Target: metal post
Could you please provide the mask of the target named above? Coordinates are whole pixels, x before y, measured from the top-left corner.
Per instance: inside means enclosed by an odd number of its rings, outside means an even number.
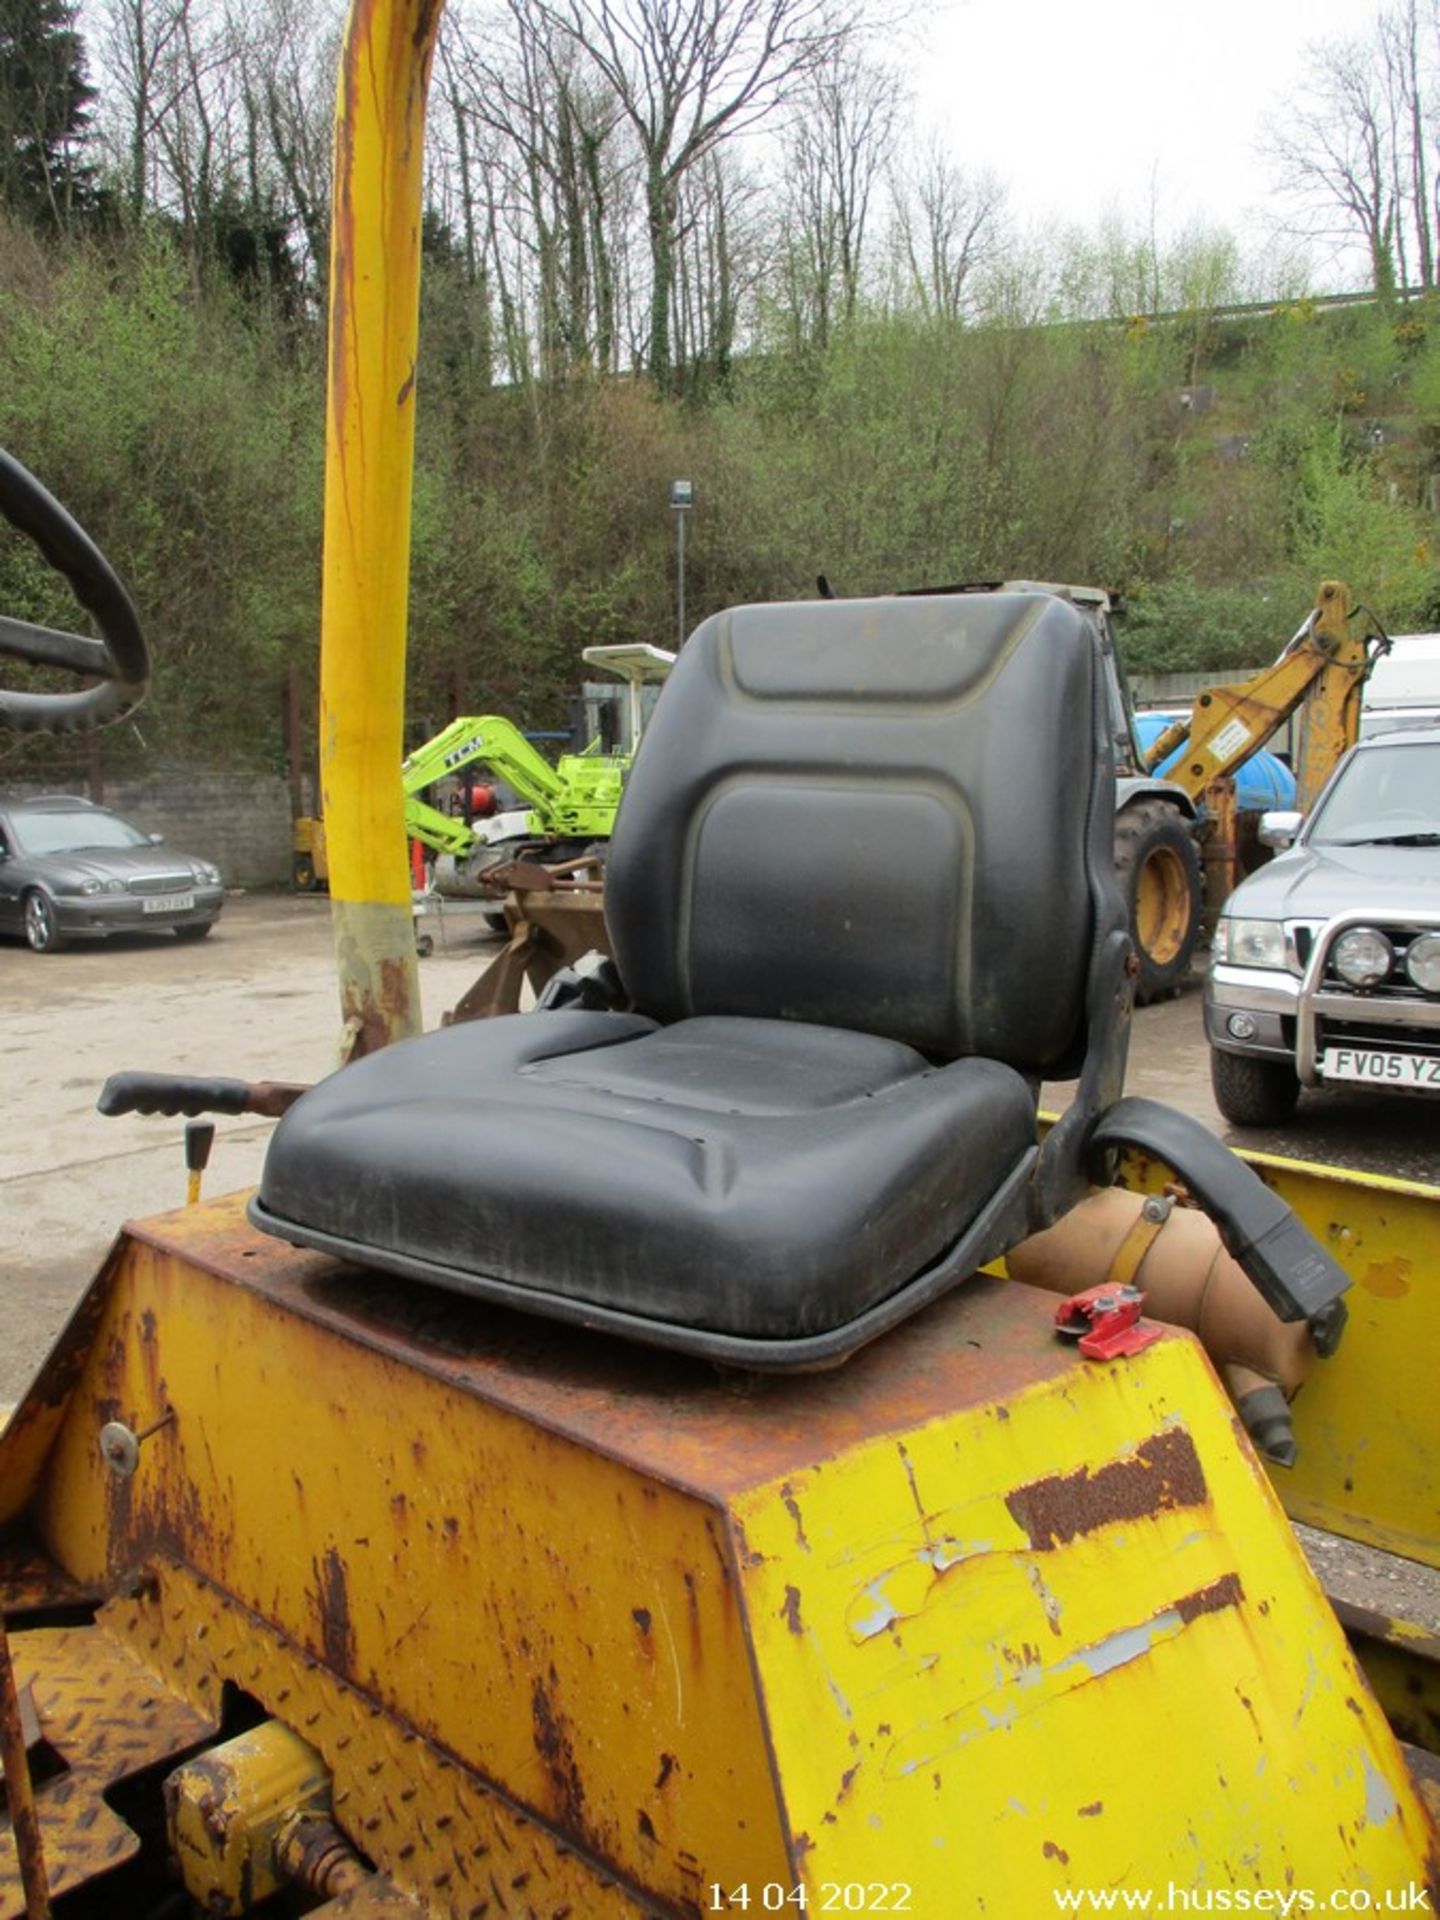
[[[677,601],[678,611],[677,634],[677,650],[683,646],[686,636],[685,605],[685,512],[681,510],[676,513],[677,531]]]
[[[5,1790],[17,1852],[27,1920],[50,1920],[51,1910],[42,1840],[25,1742],[19,1700],[4,1619],[0,1613],[0,1755],[3,1759]]]
[[[683,647],[686,637],[685,592],[685,517],[694,504],[694,487],[692,481],[680,479],[671,482],[669,493],[669,503],[676,518],[677,542],[677,651]]]

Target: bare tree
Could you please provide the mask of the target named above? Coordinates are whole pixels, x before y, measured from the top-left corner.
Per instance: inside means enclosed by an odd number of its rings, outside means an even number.
[[[900,176],[895,183],[895,236],[907,294],[927,316],[954,321],[964,316],[971,279],[986,260],[1004,198],[1004,189],[994,175],[967,176],[936,141],[931,143],[909,174]]]
[[[268,0],[268,5],[245,11],[245,86],[252,120],[261,124],[268,153],[289,208],[299,227],[310,273],[323,275],[328,258],[332,160],[334,75],[338,65],[342,13],[335,0],[318,9],[299,0]]]
[[[104,40],[104,63],[114,82],[107,96],[115,123],[117,155],[127,179],[127,198],[132,218],[138,222],[154,188],[152,161],[157,131],[175,109],[176,50],[185,30],[188,0],[111,0]]]
[[[1394,80],[1378,44],[1351,40],[1320,44],[1309,52],[1309,78],[1302,101],[1293,103],[1285,120],[1272,134],[1268,144],[1280,185],[1301,206],[1313,235],[1341,243],[1361,242],[1368,256],[1372,286],[1384,296],[1393,291],[1397,278],[1397,255],[1404,257],[1402,179],[1396,164],[1397,103]]]
[[[693,386],[711,377],[723,386],[728,382],[739,337],[742,309],[756,287],[766,264],[758,214],[763,199],[759,185],[724,148],[712,149],[687,177],[682,193],[678,243],[674,324],[677,364],[687,369]]]
[[[1434,285],[1434,231],[1429,186],[1427,89],[1435,66],[1436,7],[1431,0],[1428,35],[1423,33],[1418,0],[1402,0],[1381,17],[1377,29],[1393,132],[1393,171],[1396,205],[1408,204],[1408,223],[1415,243],[1420,286],[1427,291]],[[1410,284],[1402,262],[1401,285]]]
[[[783,224],[792,302],[801,330],[823,349],[836,316],[853,317],[860,290],[863,257],[874,189],[886,164],[899,115],[902,92],[894,73],[867,63],[855,48],[840,45],[815,69],[811,85],[798,95],[787,145],[786,196]]]
[[[501,169],[510,236],[530,262],[541,366],[558,375],[580,364],[612,369],[617,359],[617,286],[613,255],[617,220],[623,220],[632,165],[620,150],[622,114],[607,85],[572,39],[533,0],[509,0],[483,42],[457,17],[446,26],[441,85],[458,127],[457,150],[469,171],[474,137],[488,141],[488,163]]]
[[[755,125],[855,33],[859,0],[748,0],[535,0],[535,6],[581,49],[614,96],[637,141],[643,167],[644,200],[651,273],[647,365],[658,383],[668,380],[672,355],[672,313],[682,186],[687,174],[719,143]]]

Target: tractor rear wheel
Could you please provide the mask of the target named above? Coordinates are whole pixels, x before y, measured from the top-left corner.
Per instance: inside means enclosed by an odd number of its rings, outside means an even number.
[[[1115,830],[1116,870],[1140,966],[1136,998],[1141,1004],[1178,989],[1188,979],[1191,957],[1201,928],[1202,890],[1199,852],[1186,820],[1176,807],[1159,798],[1137,800],[1118,815]]]

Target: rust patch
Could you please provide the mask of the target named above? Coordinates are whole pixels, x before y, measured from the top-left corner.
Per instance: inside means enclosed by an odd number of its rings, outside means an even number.
[[[787,1584],[784,1603],[780,1611],[780,1616],[784,1619],[789,1630],[797,1636],[803,1633],[800,1610],[800,1592],[795,1586]]]
[[[920,1494],[913,1464],[903,1441],[897,1441],[897,1449],[903,1465],[909,1485],[912,1499],[928,1541],[928,1518]]]
[[[1244,1599],[1243,1587],[1237,1574],[1232,1572],[1175,1602],[1175,1609],[1183,1623],[1188,1625],[1203,1614],[1220,1611],[1227,1607],[1241,1605]]]
[[[642,1836],[653,1844],[657,1837],[653,1824],[648,1816],[644,1811],[640,1810],[637,1817],[638,1828]]]
[[[786,1482],[782,1485],[781,1492],[782,1501],[795,1527],[797,1543],[804,1552],[810,1552],[810,1544],[806,1535],[801,1512],[790,1483]]]
[[[323,1560],[315,1562],[316,1590],[322,1645],[326,1664],[337,1673],[349,1676],[353,1671],[355,1651],[353,1625],[350,1616],[346,1569],[338,1550],[333,1547],[326,1551]]]
[[[394,958],[381,958],[378,969],[379,979],[378,992],[373,997],[348,981],[342,984],[342,1015],[352,1036],[346,1059],[354,1060],[380,1050],[394,1037],[415,1030],[417,1017],[410,988],[411,982],[405,965]]]
[[[1103,1801],[1096,1801],[1080,1807],[1077,1811],[1079,1817],[1098,1817],[1103,1811]]]
[[[1177,1429],[1152,1435],[1130,1455],[1093,1471],[1087,1466],[1069,1474],[1048,1477],[1013,1490],[1006,1500],[1007,1510],[1025,1532],[1032,1548],[1044,1551],[1118,1523],[1203,1504],[1209,1495],[1199,1460],[1188,1432]]]
[[[1062,1864],[1069,1864],[1069,1854],[1057,1844],[1048,1840],[1043,1845],[1042,1852],[1044,1857],[1057,1860]]]
[[[563,1716],[553,1705],[545,1681],[537,1677],[532,1688],[532,1724],[536,1749],[553,1788],[556,1814],[572,1830],[583,1831],[585,1794],[583,1779],[575,1756],[569,1727]],[[550,1684],[555,1685],[557,1676],[553,1667],[549,1671]]]
[[[647,1608],[637,1607],[632,1610],[632,1617],[638,1629],[641,1649],[646,1658],[652,1662],[655,1658],[655,1648],[652,1630],[652,1615]]]
[[[659,1770],[655,1782],[656,1789],[660,1790],[665,1787],[672,1773],[678,1765],[677,1758],[672,1754],[667,1752],[661,1754]]]

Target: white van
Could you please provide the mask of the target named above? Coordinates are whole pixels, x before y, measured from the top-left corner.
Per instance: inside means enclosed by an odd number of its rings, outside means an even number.
[[[1376,662],[1364,689],[1360,726],[1362,739],[1403,726],[1440,723],[1440,633],[1394,636],[1391,651]]]

